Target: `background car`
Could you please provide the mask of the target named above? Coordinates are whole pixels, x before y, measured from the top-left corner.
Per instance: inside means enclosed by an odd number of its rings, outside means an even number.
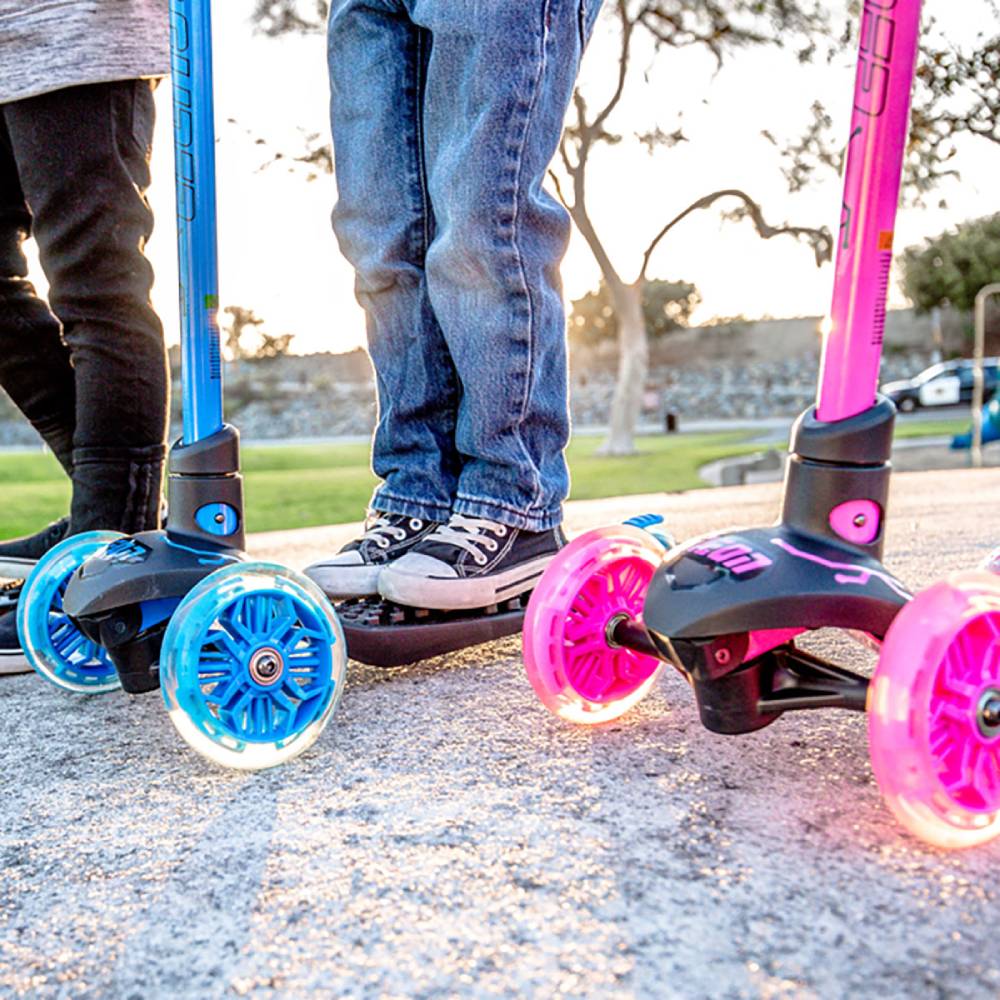
[[[950,406],[971,403],[974,385],[974,362],[969,359],[958,359],[933,365],[912,379],[889,382],[881,387],[881,392],[893,401],[901,412],[911,412],[920,407]],[[984,400],[989,400],[1000,383],[1000,358],[984,358]]]

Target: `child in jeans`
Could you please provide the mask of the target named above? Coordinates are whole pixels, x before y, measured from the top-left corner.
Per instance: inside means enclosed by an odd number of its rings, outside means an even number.
[[[336,555],[306,572],[333,598],[380,594],[401,604],[448,610],[484,607],[530,590],[565,540],[560,527],[569,478],[563,454],[569,434],[565,321],[559,267],[569,236],[569,214],[543,187],[600,0],[332,0],[329,28],[332,121],[339,200],[332,220],[342,250],[357,271],[357,296],[367,315],[369,348],[377,376],[379,419],[373,446],[373,466],[382,483],[375,492],[368,531]]]
[[[45,552],[68,535],[100,528],[134,533],[159,526],[169,383],[162,327],[149,301],[153,272],[142,251],[154,224],[146,196],[154,121],[153,80],[169,70],[167,0],[64,0],[57,4],[0,0],[0,384],[44,439],[72,481],[71,515],[35,535],[0,544],[0,576],[24,576]],[[0,618],[0,674],[25,667],[17,642],[13,613]],[[22,244],[33,234],[50,287],[47,304],[29,282]]]

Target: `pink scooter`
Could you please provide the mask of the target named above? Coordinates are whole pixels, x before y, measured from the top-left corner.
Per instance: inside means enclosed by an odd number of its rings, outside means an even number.
[[[877,391],[894,230],[919,34],[920,0],[865,0],[830,333],[824,346],[817,404],[798,419],[792,433],[781,515],[776,525],[698,538],[665,551],[654,535],[633,525],[599,528],[573,540],[550,567],[531,598],[524,627],[524,655],[529,679],[551,711],[573,722],[600,723],[620,716],[646,696],[663,664],[673,665],[690,682],[706,729],[734,735],[760,729],[790,710],[836,707],[868,712],[872,767],[886,802],[903,826],[932,844],[953,849],[980,844],[1000,835],[1000,579],[983,569],[959,573],[914,597],[881,563],[895,407]],[[863,634],[881,645],[879,664],[871,680],[796,648],[796,636],[829,626]]]

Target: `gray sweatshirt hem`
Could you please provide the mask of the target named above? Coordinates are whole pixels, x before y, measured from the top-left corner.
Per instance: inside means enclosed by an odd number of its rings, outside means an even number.
[[[119,80],[159,77],[169,73],[169,32],[167,0],[0,0],[0,105],[75,86]]]

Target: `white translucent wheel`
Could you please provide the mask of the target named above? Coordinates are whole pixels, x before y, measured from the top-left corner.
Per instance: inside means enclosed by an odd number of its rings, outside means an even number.
[[[37,563],[25,584],[18,603],[17,622],[20,641],[29,662],[38,674],[61,689],[75,693],[94,694],[106,693],[120,688],[117,671],[106,652],[82,633],[63,610],[63,597],[71,577],[82,564],[124,535],[108,531],[96,531],[72,536],[53,548]]]
[[[227,767],[253,771],[279,765],[303,753],[319,736],[337,707],[346,678],[347,649],[337,616],[320,590],[309,579],[274,564],[242,563],[221,568],[200,582],[180,603],[166,630],[160,657],[161,689],[171,720],[186,742],[208,759]]]

